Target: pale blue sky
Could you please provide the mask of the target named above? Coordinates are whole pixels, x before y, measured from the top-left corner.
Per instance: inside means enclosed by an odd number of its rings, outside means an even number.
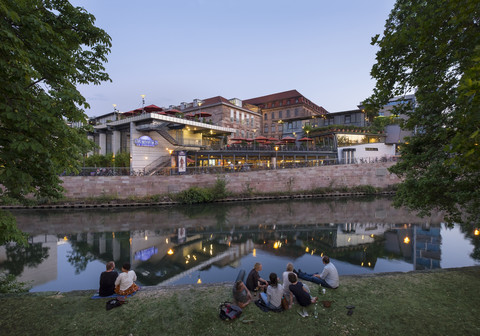
[[[81,91],[90,103],[89,116],[97,116],[113,111],[113,103],[121,111],[127,111],[141,106],[141,94],[146,94],[146,103],[162,106],[217,96],[244,99],[295,89],[317,104],[332,112],[353,109],[371,93],[374,83],[370,76],[377,48],[370,45],[371,37],[383,32],[384,24],[394,4],[394,0],[150,0],[71,0],[73,4],[83,7],[96,17],[96,25],[104,29],[112,38],[113,47],[106,68],[113,81],[99,86],[81,86]]]

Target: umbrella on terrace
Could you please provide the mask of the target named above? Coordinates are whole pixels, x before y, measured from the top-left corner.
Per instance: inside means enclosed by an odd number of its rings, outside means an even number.
[[[299,141],[313,141],[313,139],[311,138],[305,137],[298,140]]]
[[[259,136],[254,139],[257,143],[258,142],[267,141],[269,139],[263,136]]]
[[[229,140],[233,141],[246,141],[246,139],[242,137],[234,137]]]
[[[281,140],[285,142],[295,142],[296,140],[296,138],[288,136],[284,137]]]

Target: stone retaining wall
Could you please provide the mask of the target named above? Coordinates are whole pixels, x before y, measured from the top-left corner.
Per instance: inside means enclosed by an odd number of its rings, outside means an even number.
[[[361,185],[369,185],[382,188],[399,183],[400,179],[395,175],[389,173],[387,169],[395,163],[388,162],[386,163],[378,163],[326,166],[306,168],[268,170],[249,172],[230,173],[222,175],[227,179],[227,190],[235,193],[246,192],[299,192],[316,188],[330,187],[336,188],[345,186],[349,187]],[[121,198],[127,198],[133,196],[140,197],[159,194],[176,193],[194,186],[203,187],[214,185],[218,177],[214,174],[204,174],[200,175],[148,176],[128,176],[62,177],[66,198],[77,198],[96,197],[104,195],[111,195]]]

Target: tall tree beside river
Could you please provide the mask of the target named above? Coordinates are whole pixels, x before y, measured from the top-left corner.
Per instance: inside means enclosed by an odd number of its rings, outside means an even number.
[[[373,95],[366,101],[368,108],[377,108],[388,102],[389,98],[415,92],[417,104],[411,111],[412,106],[402,105],[396,106],[397,113],[408,114],[407,128],[417,131],[401,149],[402,160],[390,169],[405,180],[400,186],[396,197],[396,205],[401,205],[427,213],[436,208],[447,212],[447,220],[458,221],[463,213],[469,214],[466,222],[476,226],[480,219],[480,32],[480,0],[424,0],[420,1],[398,0],[387,21],[383,35],[372,38],[372,44],[378,46],[377,61],[371,72],[372,77],[377,80]]]
[[[76,169],[79,165],[82,154],[92,148],[92,144],[86,137],[85,128],[71,128],[68,123],[85,123],[87,118],[84,110],[89,104],[76,88],[76,85],[97,84],[110,79],[104,67],[111,46],[109,34],[94,25],[95,17],[81,8],[72,6],[67,0],[0,0],[0,100],[0,184],[6,188],[0,190],[0,197],[8,197],[25,203],[27,194],[32,194],[39,198],[55,198],[60,196],[62,191],[59,173]],[[0,223],[0,230],[5,230],[9,227],[3,219]],[[10,235],[0,233],[0,238]]]

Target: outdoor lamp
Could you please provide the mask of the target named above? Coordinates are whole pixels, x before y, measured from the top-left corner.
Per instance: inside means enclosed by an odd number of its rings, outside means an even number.
[[[408,236],[404,238],[404,242],[405,244],[409,244],[410,240]]]
[[[475,236],[479,236],[480,234],[480,230],[479,229],[475,229],[474,232],[474,234]]]

